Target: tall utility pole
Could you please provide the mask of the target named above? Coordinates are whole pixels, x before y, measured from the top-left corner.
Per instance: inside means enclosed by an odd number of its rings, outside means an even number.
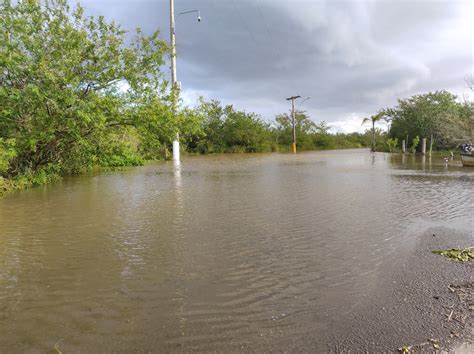
[[[302,97],[298,95],[297,96],[293,96],[286,99],[287,101],[291,100],[292,104],[292,120],[293,136],[292,151],[294,155],[296,152],[296,128],[295,130],[296,124],[296,120],[295,113],[296,115],[295,109],[295,105],[294,103],[296,99]]]
[[[170,33],[171,55],[171,72],[172,94],[172,105],[173,113],[176,114],[177,108],[177,102],[179,97],[180,85],[177,80],[176,65],[176,46],[175,25],[174,4],[174,0],[170,0]],[[176,140],[173,141],[173,160],[179,163],[180,157],[179,130],[176,136]],[[192,10],[190,11],[182,12],[178,14],[178,16],[191,13],[198,13],[197,21],[201,22],[200,10]]]
[[[179,96],[179,85],[177,80],[176,65],[176,46],[175,27],[174,4],[174,0],[170,0],[170,27],[171,59],[171,73],[172,95],[172,99],[173,111],[175,115],[176,113],[177,100]],[[178,131],[176,138],[173,142],[173,159],[176,163],[180,161],[180,152],[179,135]]]

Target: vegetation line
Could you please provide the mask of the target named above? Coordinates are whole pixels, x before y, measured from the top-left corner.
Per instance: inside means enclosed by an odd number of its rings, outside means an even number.
[[[85,16],[83,8],[79,5],[71,8],[66,0],[44,1],[17,1],[5,0],[0,3],[2,22],[0,31],[0,196],[11,190],[26,188],[52,182],[68,174],[76,174],[88,171],[96,166],[113,167],[141,165],[146,161],[168,158],[172,140],[179,133],[184,152],[199,153],[288,151],[292,141],[291,119],[287,113],[278,115],[271,123],[254,113],[236,110],[232,105],[222,106],[218,101],[201,99],[196,107],[184,107],[181,102],[176,114],[172,108],[172,95],[162,70],[169,47],[158,31],[146,36],[139,28],[130,42],[125,41],[126,32],[116,22],[107,22],[104,17]],[[399,101],[398,107],[382,110],[374,116],[372,128],[364,133],[330,134],[330,127],[323,121],[317,124],[303,111],[296,112],[296,131],[298,150],[313,150],[368,147],[378,151],[396,151],[404,138],[414,151],[419,150],[418,137],[431,137],[430,143],[436,148],[451,148],[460,139],[472,138],[472,105],[459,103],[455,96],[443,90]],[[374,124],[382,118],[391,123],[388,133],[378,129]]]

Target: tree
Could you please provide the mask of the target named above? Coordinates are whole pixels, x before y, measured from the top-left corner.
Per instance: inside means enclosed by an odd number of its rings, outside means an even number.
[[[213,152],[246,152],[269,151],[272,145],[270,125],[262,120],[257,114],[236,110],[231,104],[223,107],[218,100],[204,101],[202,98],[200,104],[196,109],[197,115],[201,117],[203,135],[199,136],[193,136],[187,146],[191,149],[202,153]]]
[[[438,148],[446,148],[456,146],[462,140],[466,139],[470,134],[470,129],[469,125],[471,113],[468,105],[457,102],[457,97],[446,91],[435,91],[437,92],[413,96],[409,98],[398,101],[398,106],[385,110],[387,116],[391,119],[390,136],[399,139],[406,139],[407,134],[412,140],[415,136],[424,137],[431,137]]]
[[[224,126],[224,138],[228,147],[235,148],[239,151],[239,147],[247,152],[253,152],[269,150],[269,141],[270,141],[268,132],[269,128],[268,124],[263,122],[257,114],[234,110],[232,106],[226,106],[224,110],[226,115],[226,118]]]
[[[83,7],[70,8],[66,0],[21,0],[17,1],[3,0],[0,5],[2,24],[0,28],[0,138],[14,141],[15,157],[10,160],[8,170],[2,174],[8,177],[49,168],[54,165],[56,171],[76,170],[84,166],[106,161],[110,155],[125,153],[124,157],[130,162],[131,154],[137,154],[136,148],[146,139],[150,139],[150,135],[138,133],[162,130],[163,121],[169,125],[166,135],[176,132],[176,118],[164,108],[167,104],[166,85],[160,70],[167,50],[166,43],[160,39],[158,31],[147,37],[139,29],[129,44],[125,44],[125,32],[115,22],[107,23],[103,17],[85,17]]]
[[[322,130],[304,111],[298,110],[295,113],[295,126],[297,143],[300,148],[305,149],[311,149],[313,141],[310,135]],[[292,120],[291,113],[278,114],[275,119],[278,136],[278,144],[289,145],[293,142],[292,127]]]
[[[375,139],[376,133],[375,128],[375,124],[383,119],[384,119],[385,111],[381,111],[374,115],[373,115],[369,118],[364,118],[362,122],[362,124],[367,124],[365,123],[371,122],[372,124],[372,144],[371,151],[375,153],[376,147],[376,137]]]

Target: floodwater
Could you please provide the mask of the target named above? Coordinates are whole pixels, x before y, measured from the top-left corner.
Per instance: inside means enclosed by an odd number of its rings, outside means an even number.
[[[289,154],[222,155],[184,158],[180,167],[170,162],[90,176],[69,178],[57,184],[14,194],[0,200],[0,352],[98,352],[281,351],[302,351],[311,344],[325,345],[352,314],[368,301],[379,280],[390,275],[402,253],[409,252],[418,234],[433,224],[467,230],[473,230],[474,168],[461,167],[459,160],[445,162],[441,159],[371,153],[367,149]]]

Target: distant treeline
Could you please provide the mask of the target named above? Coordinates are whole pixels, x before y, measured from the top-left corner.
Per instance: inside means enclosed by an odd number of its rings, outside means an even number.
[[[254,113],[235,110],[233,106],[229,105],[224,107],[216,100],[207,102],[202,100],[200,105],[193,110],[194,116],[199,118],[200,128],[196,133],[183,137],[187,152],[203,153],[252,152],[289,151],[293,139],[292,120],[290,114],[279,114],[273,122],[267,122]],[[357,148],[369,146],[371,140],[369,132],[362,134],[358,133],[344,134],[329,134],[329,128],[324,121],[317,125],[304,111],[297,111],[295,115],[297,144],[298,150],[313,150],[347,148]]]

